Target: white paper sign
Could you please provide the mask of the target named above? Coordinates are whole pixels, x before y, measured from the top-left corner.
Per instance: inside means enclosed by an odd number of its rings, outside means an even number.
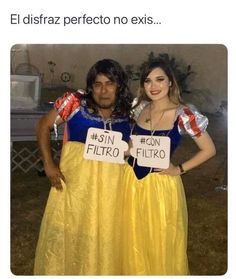
[[[89,128],[88,131],[85,145],[84,154],[84,158],[87,159],[101,161],[124,164],[124,153],[128,148],[128,144],[122,140],[122,133],[120,132],[113,131],[95,128]]]
[[[131,155],[135,158],[137,159],[137,163],[139,166],[143,166],[163,169],[167,169],[169,167],[170,161],[170,138],[166,136],[153,136],[137,135],[133,135],[131,136],[132,142],[132,146],[130,150]]]

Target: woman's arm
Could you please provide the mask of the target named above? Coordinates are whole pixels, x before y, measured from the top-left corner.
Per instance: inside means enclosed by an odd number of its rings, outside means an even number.
[[[212,157],[216,154],[216,151],[215,146],[211,138],[207,132],[205,132],[201,134],[201,136],[194,138],[194,140],[197,145],[199,149],[199,150],[193,157],[186,161],[181,164],[183,169],[185,172],[190,170],[198,166],[206,161]],[[169,165],[171,166],[167,169],[162,171],[161,174],[176,175],[182,174],[180,169],[179,166],[175,166],[172,164]]]
[[[204,132],[200,137],[194,138],[194,140],[197,145],[199,149],[199,152],[198,152],[190,159],[182,164],[183,169],[186,171],[188,171],[198,166],[206,161],[212,157],[216,154],[216,151],[215,146],[211,138],[207,132]]]

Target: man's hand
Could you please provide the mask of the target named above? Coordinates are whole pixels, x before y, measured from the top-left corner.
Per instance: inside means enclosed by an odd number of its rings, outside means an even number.
[[[51,186],[56,188],[56,190],[61,191],[63,190],[63,187],[61,181],[62,179],[65,183],[65,178],[61,171],[60,170],[56,165],[44,165],[44,169],[47,176],[50,181],[51,185]]]

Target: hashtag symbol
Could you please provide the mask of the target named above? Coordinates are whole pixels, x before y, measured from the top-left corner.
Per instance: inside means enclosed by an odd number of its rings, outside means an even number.
[[[145,142],[145,138],[140,138],[140,142],[141,144],[145,144],[146,140]]]
[[[93,133],[91,136],[92,141],[93,140],[97,140],[98,137],[96,133]]]

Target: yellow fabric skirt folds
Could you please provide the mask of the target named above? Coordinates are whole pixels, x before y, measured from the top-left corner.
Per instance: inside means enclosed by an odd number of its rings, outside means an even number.
[[[125,275],[185,275],[189,274],[187,256],[187,213],[185,195],[182,182],[180,176],[173,176],[161,175],[157,173],[151,173],[139,181],[135,175],[132,168],[127,164],[125,167],[125,172],[122,184],[121,200],[122,222],[122,243],[121,247],[122,251],[122,273]]]
[[[119,231],[120,225],[116,216],[116,212],[117,197],[120,192],[120,180],[123,175],[124,165],[113,164],[83,159],[84,144],[76,142],[67,142],[63,147],[60,165],[61,170],[66,178],[66,184],[63,183],[63,192],[57,191],[52,186],[49,196],[42,222],[40,232],[36,253],[34,271],[34,275],[115,275],[121,273],[120,253],[116,253],[117,249],[116,244],[119,239]]]

